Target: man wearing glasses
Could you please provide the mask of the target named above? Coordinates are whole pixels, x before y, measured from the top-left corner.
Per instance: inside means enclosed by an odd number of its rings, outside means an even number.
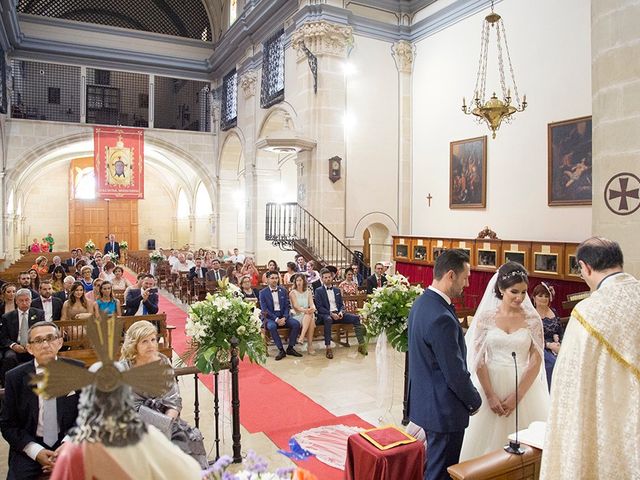
[[[35,358],[7,372],[5,386],[5,399],[0,418],[0,430],[10,446],[9,457],[9,470],[7,478],[16,479],[27,479],[38,478],[44,473],[49,473],[53,467],[59,447],[65,439],[67,432],[74,426],[78,411],[78,392],[71,391],[67,396],[47,400],[35,393],[30,382],[33,375],[42,372],[42,366],[56,359],[63,342],[61,334],[57,326],[50,322],[37,322],[29,328],[26,349]],[[83,363],[64,359],[69,363],[81,365]]]

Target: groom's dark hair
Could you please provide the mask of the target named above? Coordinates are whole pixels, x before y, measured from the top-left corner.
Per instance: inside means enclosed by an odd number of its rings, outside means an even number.
[[[470,263],[469,257],[465,251],[460,249],[447,249],[438,256],[435,262],[434,271],[434,278],[437,280],[441,280],[448,271],[452,270],[457,274],[461,273],[465,268],[465,263]]]
[[[576,261],[582,261],[596,271],[602,271],[618,267],[623,268],[623,253],[618,243],[614,241],[601,237],[592,237],[582,242],[578,247],[576,251]]]

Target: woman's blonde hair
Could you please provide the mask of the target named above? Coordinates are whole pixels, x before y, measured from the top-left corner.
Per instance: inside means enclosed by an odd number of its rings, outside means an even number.
[[[80,271],[83,276],[84,272],[88,270],[92,272],[94,268],[88,265],[84,265],[81,269]]]
[[[126,332],[123,345],[121,349],[121,355],[120,359],[121,361],[125,360],[134,361],[137,354],[137,345],[142,339],[151,335],[157,335],[157,329],[153,324],[145,320],[140,320],[132,324]]]

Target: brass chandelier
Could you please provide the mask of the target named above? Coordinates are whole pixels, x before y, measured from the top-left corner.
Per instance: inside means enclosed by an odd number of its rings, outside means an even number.
[[[527,106],[526,95],[520,100],[509,52],[505,28],[501,16],[494,12],[493,0],[491,4],[491,13],[485,17],[482,30],[480,59],[472,103],[467,107],[465,97],[463,97],[462,111],[468,115],[473,114],[479,123],[485,121],[492,132],[492,136],[495,140],[496,133],[503,121],[509,123],[514,113],[524,111]],[[498,65],[502,100],[495,93],[486,101],[486,82],[490,31],[494,28],[497,39]],[[514,93],[514,99],[511,95],[511,88],[507,87],[505,79],[504,56],[505,52]]]

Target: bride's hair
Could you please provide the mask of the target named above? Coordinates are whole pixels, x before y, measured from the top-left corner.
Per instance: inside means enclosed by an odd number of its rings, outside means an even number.
[[[501,290],[505,290],[512,286],[522,282],[528,284],[528,273],[522,265],[516,262],[510,261],[499,267],[496,283],[494,290],[495,294],[498,299],[502,299],[503,297]]]

